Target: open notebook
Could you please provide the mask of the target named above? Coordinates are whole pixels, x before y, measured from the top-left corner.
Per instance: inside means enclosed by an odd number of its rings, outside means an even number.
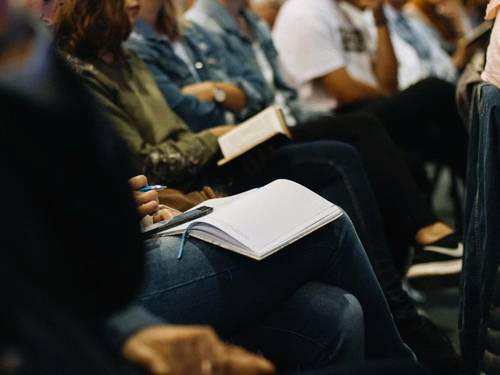
[[[159,235],[171,235],[182,234],[189,227],[191,236],[257,260],[261,260],[338,218],[342,215],[341,209],[310,190],[294,182],[287,180],[277,180],[263,187],[230,197],[208,200],[198,206],[208,206],[214,208],[213,212],[206,216],[164,231]]]

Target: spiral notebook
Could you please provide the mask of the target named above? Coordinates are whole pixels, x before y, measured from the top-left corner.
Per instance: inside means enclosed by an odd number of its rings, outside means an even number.
[[[160,233],[160,235],[181,235],[189,228],[189,235],[196,238],[257,260],[261,260],[340,217],[343,212],[339,207],[310,190],[294,182],[282,179],[273,182],[263,187],[230,197],[209,200],[192,209],[202,206],[208,206],[213,208],[213,212],[203,217],[170,229]]]

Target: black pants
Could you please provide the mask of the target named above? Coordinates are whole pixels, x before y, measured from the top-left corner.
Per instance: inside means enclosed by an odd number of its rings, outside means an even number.
[[[421,81],[414,85],[392,96],[371,101],[357,103],[342,107],[337,113],[342,114],[356,112],[363,112],[375,115],[380,121],[396,144],[403,150],[415,153],[426,160],[443,163],[451,167],[461,176],[465,176],[466,157],[468,137],[457,111],[455,101],[455,85],[437,78],[430,78]]]
[[[363,114],[353,114],[341,116],[325,116],[298,126],[291,128],[295,141],[310,141],[320,139],[332,139],[348,143],[355,147],[360,154],[371,185],[381,212],[387,239],[397,266],[401,270],[406,259],[408,248],[413,241],[417,231],[423,227],[438,221],[429,206],[425,197],[417,185],[410,172],[402,154],[384,128],[373,115]]]

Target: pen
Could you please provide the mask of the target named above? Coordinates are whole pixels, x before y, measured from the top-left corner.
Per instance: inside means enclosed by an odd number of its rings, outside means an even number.
[[[159,191],[161,191],[167,188],[166,186],[160,185],[152,185],[150,186],[145,186],[137,190],[139,192],[148,192],[152,190]]]

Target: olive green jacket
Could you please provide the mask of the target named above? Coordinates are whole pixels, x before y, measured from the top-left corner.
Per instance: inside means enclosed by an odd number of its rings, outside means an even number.
[[[177,185],[187,180],[207,164],[214,160],[219,151],[217,138],[208,131],[193,133],[179,117],[169,108],[157,86],[151,73],[139,57],[133,51],[124,51],[124,58],[110,66],[97,59],[83,61],[71,56],[66,56],[69,62],[81,76],[85,84],[97,100],[102,111],[128,145],[132,155],[132,161],[139,173],[145,173],[152,181],[173,185]]]

